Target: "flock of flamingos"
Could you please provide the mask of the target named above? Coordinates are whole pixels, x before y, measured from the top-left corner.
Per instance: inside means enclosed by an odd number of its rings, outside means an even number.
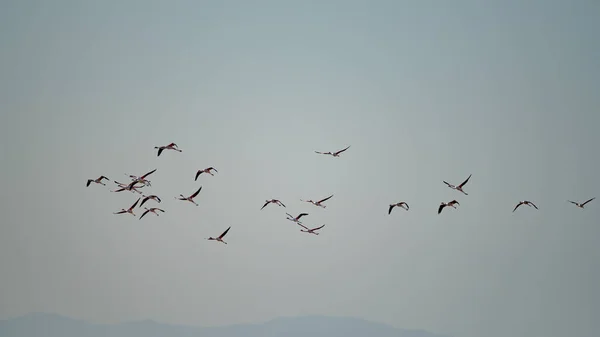
[[[139,189],[147,186],[150,187],[152,183],[146,178],[157,170],[155,169],[141,176],[127,175],[132,181],[126,184],[115,180],[114,182],[119,188],[110,192],[117,192],[128,191],[142,195],[127,209],[123,209],[112,214],[130,214],[136,217],[134,210],[138,204],[140,208],[150,200],[161,204],[161,199],[156,195],[144,195]],[[319,235],[318,231],[326,225],[314,228],[308,228],[299,220],[303,217],[309,215],[308,213],[301,213],[295,217],[286,212],[287,219],[302,227],[301,231],[312,234]],[[202,189],[202,185],[195,192],[187,197],[181,194],[174,199],[190,202],[198,206],[194,199]],[[175,143],[171,143],[165,146],[156,146],[158,157],[165,150],[170,150],[182,152]],[[448,187],[467,195],[463,188],[468,182],[472,175],[469,175],[460,185],[454,185],[443,181]],[[456,209],[456,205],[460,205],[456,199],[448,202],[443,202],[439,205],[437,213],[440,214],[445,207],[451,207]],[[201,174],[205,173],[214,176],[213,172],[219,173],[213,166],[207,168],[198,170],[194,178],[195,182]],[[111,181],[106,176],[102,175],[96,179],[88,179],[86,185],[87,188],[92,183],[100,184],[106,186],[103,180]],[[166,212],[162,209],[157,207],[148,208],[144,207],[145,210],[139,218],[141,220],[147,213],[152,213],[158,216],[160,212]],[[409,205],[403,201],[389,205],[388,214],[396,207],[409,211]],[[333,197],[333,194],[323,199],[317,201],[309,200],[300,200],[312,204],[319,207],[326,208],[323,203]],[[335,157],[339,157],[341,153],[348,150],[349,146],[341,150],[334,152],[323,152],[315,151],[315,153]],[[223,239],[232,227],[230,226],[221,234],[217,237],[210,237],[206,240],[213,240],[228,244]],[[282,207],[286,207],[280,200],[276,199],[266,200],[260,211],[270,204],[274,204]],[[533,202],[526,200],[518,202],[512,211],[514,212],[522,205],[526,205],[538,209],[538,208]],[[566,200],[576,206],[583,209],[585,205],[595,199],[594,197],[582,203]]]

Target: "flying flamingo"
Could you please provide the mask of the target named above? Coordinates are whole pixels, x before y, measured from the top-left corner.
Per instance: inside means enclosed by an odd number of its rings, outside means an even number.
[[[315,153],[326,155],[330,155],[334,157],[339,157],[340,154],[348,149],[351,146],[346,147],[346,148],[333,153],[331,152],[323,152],[315,151]]]
[[[145,178],[156,171],[158,169],[155,169],[151,171],[139,177],[138,177],[134,175],[128,175],[133,181],[137,181],[144,184],[145,185],[151,186],[150,181],[146,179]]]
[[[175,199],[186,201],[186,200],[190,202],[191,202],[197,206],[199,205],[192,199],[194,198],[198,195],[202,188],[202,186],[200,186],[200,187],[195,193],[188,197],[184,197],[181,193],[180,196],[181,197],[175,197]]]
[[[315,202],[311,200],[304,200],[300,199],[302,200],[300,201],[312,203],[313,205],[318,206],[324,208],[326,208],[326,206],[321,203],[324,202],[330,199],[333,195],[332,195],[328,197],[323,199],[316,202]]]
[[[211,237],[207,238],[207,240],[215,240],[221,242],[225,244],[227,244],[227,242],[223,241],[223,237],[227,234],[231,227],[231,226],[223,232],[219,237],[215,238]]]
[[[215,176],[213,175],[215,174],[211,173],[211,170],[213,170],[218,173],[218,172],[215,168],[211,167],[201,170],[198,170],[195,177],[195,181],[196,181],[199,175],[203,173],[207,173],[211,175],[211,176]]]
[[[161,201],[161,200],[158,196],[154,195],[147,196],[143,195],[143,199],[140,205],[141,208],[145,202],[149,200],[153,200],[158,202],[159,204]]]
[[[182,152],[175,143],[171,143],[165,146],[157,146],[153,148],[158,149],[157,157],[158,155],[159,157],[163,150],[167,149],[168,150],[174,150],[180,152]]]
[[[444,207],[448,206],[452,207],[456,209],[456,208],[455,204],[460,205],[458,201],[454,200],[451,201],[447,203],[443,202],[442,202],[439,207],[438,210],[438,214],[440,214],[444,208]]]
[[[107,185],[102,182],[103,179],[109,180],[111,180],[103,175],[98,178],[94,180],[95,179],[88,179],[86,185],[86,187],[89,187],[92,182],[106,186]]]
[[[461,192],[466,195],[469,195],[462,189],[464,185],[468,182],[471,176],[470,174],[469,177],[463,182],[460,185],[456,186],[449,183],[445,181],[442,181],[449,187],[455,190],[457,190]]]
[[[287,213],[286,213],[288,216],[288,220],[298,223],[300,223],[299,220],[302,217],[308,215],[308,213],[302,213],[297,216],[298,217],[293,217],[291,214]]]
[[[298,225],[304,228],[299,231],[313,234],[318,235],[320,234],[316,232],[315,231],[320,229],[324,227],[325,225],[320,226],[320,227],[309,229],[309,228],[305,226],[300,223],[298,223]]]
[[[398,202],[400,203],[390,204],[389,207],[388,214],[390,214],[394,207],[400,207],[408,211],[409,209],[409,207],[407,203],[405,202]]]
[[[141,220],[144,216],[146,214],[150,212],[154,213],[157,217],[158,216],[160,215],[155,211],[158,211],[165,212],[165,211],[159,208],[154,207],[149,209],[145,207],[144,208],[146,211],[141,215],[139,219]]]
[[[578,207],[583,209],[586,204],[595,199],[595,198],[596,197],[592,198],[583,203],[579,204],[581,203],[574,202],[569,200],[567,201],[577,206]]]
[[[539,208],[535,205],[535,204],[530,201],[528,201],[524,200],[526,201],[521,201],[517,204],[513,210],[513,213],[519,207],[524,204],[529,206],[532,207],[532,206],[537,209]]]
[[[128,209],[127,210],[123,209],[120,211],[112,214],[119,214],[128,213],[133,215],[134,217],[135,215],[133,211],[133,210],[139,202],[140,198],[138,198],[134,204]]]
[[[123,184],[116,181],[113,181],[121,188],[110,192],[120,192],[126,190],[139,193],[140,195],[142,192],[136,189],[144,186],[136,187],[134,186],[138,183],[140,182],[136,181],[132,181],[131,183],[127,184]]]
[[[282,202],[276,199],[272,199],[270,200],[266,200],[265,204],[261,207],[261,210],[267,206],[268,204],[272,203],[276,204],[280,206],[286,207]]]

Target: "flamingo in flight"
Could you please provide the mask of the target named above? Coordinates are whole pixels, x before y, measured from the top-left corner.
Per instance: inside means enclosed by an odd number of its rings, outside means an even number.
[[[394,207],[399,207],[405,209],[407,212],[409,209],[409,207],[407,203],[405,202],[398,202],[400,203],[391,204],[389,205],[388,214],[390,214]]]
[[[157,201],[159,204],[161,201],[161,200],[158,196],[154,195],[147,196],[143,195],[143,198],[141,204],[140,202],[140,207],[142,207],[146,201],[151,200]]]
[[[221,242],[225,244],[227,244],[227,242],[223,241],[223,237],[227,234],[231,227],[231,226],[227,228],[219,237],[215,238],[211,237],[207,238],[207,240],[213,240]]]
[[[514,213],[519,206],[523,205],[527,205],[534,208],[538,209],[538,208],[533,202],[525,200],[526,201],[521,201],[517,204],[513,210]]]
[[[165,146],[157,146],[153,148],[158,149],[157,157],[158,155],[159,157],[163,150],[167,149],[168,150],[174,150],[180,152],[182,152],[175,143],[171,143]]]
[[[297,216],[298,217],[294,217],[290,214],[288,213],[286,213],[288,216],[288,220],[298,223],[300,223],[299,219],[304,216],[308,215],[308,213],[302,213]]]
[[[261,210],[267,206],[268,204],[272,203],[276,204],[280,206],[286,207],[282,202],[276,199],[272,199],[270,200],[266,200],[265,204],[261,207]]]
[[[438,210],[438,214],[440,214],[445,207],[448,206],[452,207],[456,209],[456,206],[454,205],[460,205],[458,201],[457,200],[453,200],[449,202],[448,203],[442,202],[439,207]]]
[[[460,185],[456,186],[449,183],[445,181],[442,181],[452,189],[457,190],[461,192],[466,195],[469,195],[462,189],[464,185],[468,182],[471,176],[471,173],[468,178],[463,182]]]
[[[135,215],[133,211],[133,210],[139,202],[140,198],[138,198],[134,204],[128,209],[127,210],[123,209],[120,211],[112,214],[121,214],[128,213],[133,215],[134,217]]]
[[[150,181],[145,178],[150,175],[156,171],[158,169],[155,169],[151,171],[139,177],[138,177],[134,175],[127,175],[134,181],[136,181],[144,184],[145,185],[151,186]]]
[[[334,196],[332,195],[328,197],[323,199],[316,202],[315,202],[311,200],[302,200],[301,198],[301,201],[311,203],[316,206],[323,207],[321,208],[326,208],[326,206],[321,204],[329,199]]]
[[[107,185],[102,182],[103,179],[109,180],[111,180],[103,175],[98,178],[94,180],[95,179],[88,179],[86,185],[86,187],[89,187],[92,182],[106,186]]]
[[[127,184],[123,184],[116,181],[114,181],[120,188],[110,192],[120,192],[126,190],[139,193],[139,194],[143,193],[136,188],[140,188],[144,186],[136,187],[134,186],[138,183],[140,182],[136,181],[132,181],[131,183]]]
[[[330,155],[334,157],[339,157],[340,154],[348,149],[351,146],[349,146],[343,149],[333,153],[329,151],[330,152],[323,152],[315,151],[315,153],[326,155]]]
[[[211,175],[212,176],[214,176],[214,174],[210,171],[213,170],[218,173],[218,172],[215,168],[211,167],[201,170],[198,170],[195,177],[195,182],[199,176],[200,175],[203,173],[207,173]]]
[[[190,202],[191,202],[197,206],[199,205],[192,199],[194,198],[198,195],[202,188],[202,186],[200,186],[200,188],[194,193],[188,197],[185,197],[181,194],[180,193],[180,197],[175,197],[175,199],[186,201],[186,200]]]
[[[146,214],[150,212],[154,213],[157,217],[158,216],[160,215],[155,211],[159,211],[164,213],[165,211],[159,208],[154,207],[149,209],[145,207],[144,208],[146,211],[141,215],[139,219],[141,220],[144,216]]]
[[[326,225],[322,225],[322,226],[310,229],[309,228],[305,226],[300,223],[297,224],[305,229],[303,229],[300,230],[301,232],[310,233],[312,234],[319,235],[319,233],[315,231],[318,230],[324,227]]]
[[[583,209],[586,204],[595,199],[595,198],[596,197],[592,198],[583,203],[579,204],[581,203],[574,202],[569,200],[567,201],[577,206],[578,207]]]

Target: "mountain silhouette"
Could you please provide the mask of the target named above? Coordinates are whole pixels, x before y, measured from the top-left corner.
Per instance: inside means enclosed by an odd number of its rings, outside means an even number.
[[[305,337],[309,336],[314,337],[449,337],[420,330],[408,330],[395,328],[385,324],[370,322],[362,319],[346,317],[314,316],[290,317],[280,317],[264,323],[256,324],[243,324],[214,327],[203,327],[163,324],[151,320],[137,321],[115,324],[95,324],[54,314],[40,313],[34,313],[17,318],[5,320],[0,320],[0,336],[5,337]]]

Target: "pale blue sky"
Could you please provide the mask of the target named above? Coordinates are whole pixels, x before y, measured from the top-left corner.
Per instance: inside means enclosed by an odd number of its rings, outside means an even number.
[[[597,146],[600,142],[600,62],[600,4],[596,1],[7,1],[0,3],[0,130],[2,165],[0,245],[0,320],[39,310],[100,322],[150,319],[170,323],[213,325],[264,321],[280,315],[324,314],[356,316],[405,328],[419,328],[461,337],[597,336],[600,331],[600,270],[599,229],[600,199],[580,210],[565,201],[593,198],[599,191]],[[125,182],[125,173],[140,174],[156,168],[150,190],[161,197],[166,214],[141,219],[111,214],[136,200],[132,193],[108,193],[115,185],[85,187],[86,179],[103,175]],[[319,236],[307,235],[285,219],[285,213],[308,212],[307,225],[327,224]],[[174,200],[175,195],[192,193],[202,184],[198,207]],[[446,187],[441,180],[459,183],[473,173],[464,196]],[[153,147],[174,141],[184,152],[166,152],[157,158]],[[298,199],[318,199],[335,193],[324,211]],[[230,225],[227,246],[202,239],[219,234]],[[435,213],[440,202],[457,198],[459,209]],[[193,180],[196,169],[214,166],[220,173]],[[352,145],[340,158],[319,156],[313,152],[335,150]],[[526,208],[511,212],[517,200],[533,200],[541,210]],[[280,198],[288,207],[258,209],[269,198]],[[396,210],[387,216],[389,203],[408,201],[411,211]]]

